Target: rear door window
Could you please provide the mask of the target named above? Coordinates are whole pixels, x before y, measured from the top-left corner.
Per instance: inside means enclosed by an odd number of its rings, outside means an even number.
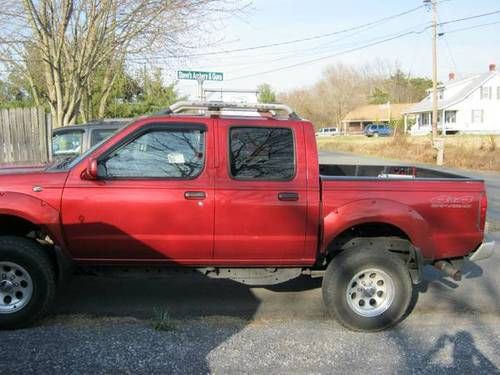
[[[232,177],[236,179],[247,180],[291,180],[295,175],[295,159],[294,138],[291,128],[243,127],[232,127],[230,131],[230,172]]]

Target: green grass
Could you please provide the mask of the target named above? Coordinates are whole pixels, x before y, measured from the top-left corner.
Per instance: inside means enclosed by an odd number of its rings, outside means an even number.
[[[153,317],[152,326],[154,330],[161,331],[170,331],[175,330],[176,326],[170,315],[168,311],[165,307],[155,307],[153,310]]]

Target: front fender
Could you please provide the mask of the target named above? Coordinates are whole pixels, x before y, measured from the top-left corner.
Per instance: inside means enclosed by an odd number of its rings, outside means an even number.
[[[365,199],[348,203],[348,204],[329,210],[324,218],[324,233],[322,246],[322,250],[325,251],[330,243],[340,234],[344,231],[357,225],[368,223],[381,223],[393,225],[406,233],[412,243],[415,247],[419,248],[424,258],[434,258],[435,247],[431,239],[430,229],[427,223],[418,212],[408,206],[395,201],[384,199]]]
[[[59,210],[49,204],[45,201],[23,193],[11,192],[0,192],[0,215],[9,215],[21,218],[38,226],[51,237],[55,244],[64,249],[66,249],[60,223],[60,215]]]

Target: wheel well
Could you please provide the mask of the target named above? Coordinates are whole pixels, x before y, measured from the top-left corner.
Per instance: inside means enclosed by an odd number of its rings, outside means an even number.
[[[335,237],[328,246],[326,254],[328,260],[332,258],[340,252],[348,248],[360,245],[360,240],[368,245],[372,245],[376,242],[384,242],[390,251],[407,254],[409,251],[404,245],[408,246],[411,242],[409,236],[402,230],[398,227],[388,223],[370,222],[356,225],[345,230]]]
[[[422,279],[423,260],[419,249],[413,246],[409,237],[405,232],[398,227],[387,223],[372,222],[358,225],[349,228],[341,233],[329,244],[326,254],[321,263],[320,268],[326,267],[334,257],[341,252],[362,247],[369,251],[370,248],[382,248],[391,252],[399,257],[406,263],[412,279],[414,283],[418,284]]]
[[[26,237],[33,232],[39,232],[40,228],[36,225],[29,221],[19,217],[10,215],[0,215],[0,235],[12,235]]]
[[[0,215],[0,236],[16,236],[28,238],[39,243],[57,270],[59,265],[56,254],[54,250],[54,244],[52,239],[37,225],[27,220],[17,216],[11,215]]]

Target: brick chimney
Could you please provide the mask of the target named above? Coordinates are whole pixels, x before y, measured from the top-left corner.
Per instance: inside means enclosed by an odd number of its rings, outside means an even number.
[[[455,74],[454,72],[450,72],[448,77],[450,81],[455,79]]]
[[[489,71],[492,72],[496,71],[496,64],[490,64],[489,67]]]

